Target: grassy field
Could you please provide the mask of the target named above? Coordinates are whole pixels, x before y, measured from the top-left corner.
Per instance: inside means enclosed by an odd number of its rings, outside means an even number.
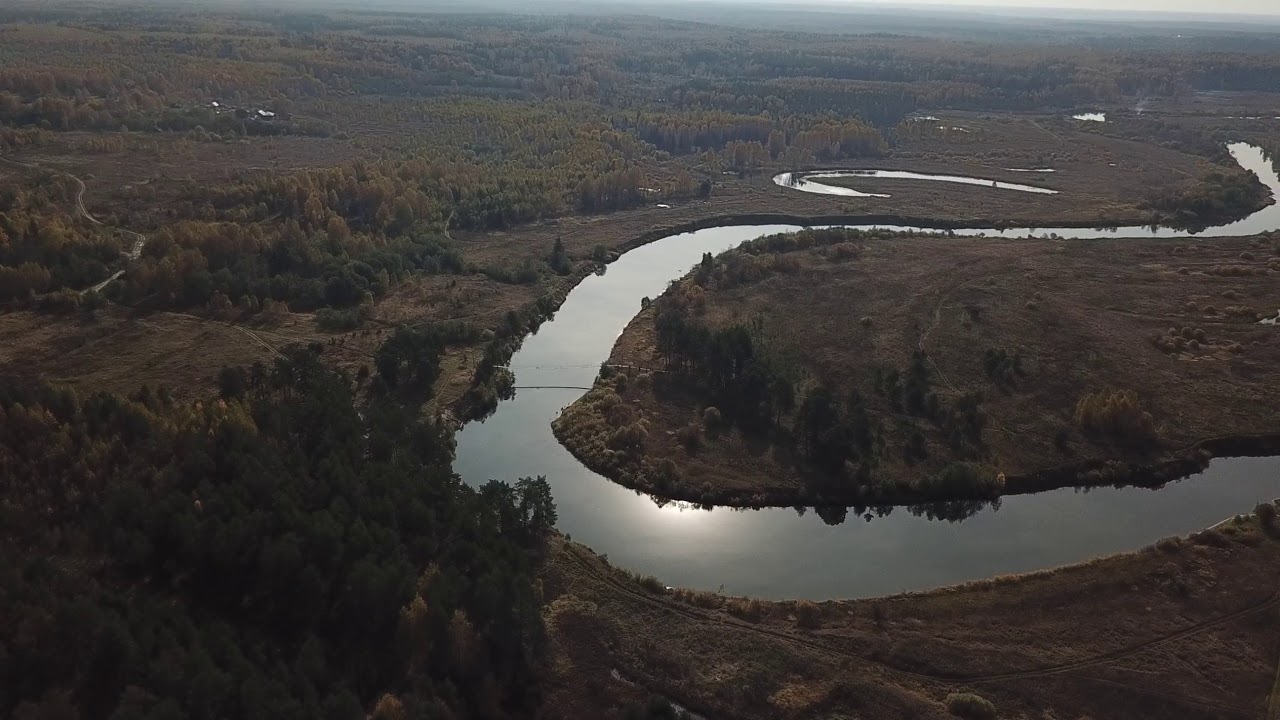
[[[585,461],[624,483],[668,497],[713,503],[786,505],[823,498],[854,502],[923,500],[920,482],[958,460],[971,459],[989,478],[1004,475],[1003,492],[1022,492],[1060,485],[1132,480],[1140,468],[1187,456],[1183,450],[1212,438],[1277,432],[1267,397],[1279,375],[1280,339],[1258,320],[1280,307],[1272,238],[1209,239],[1190,242],[1142,241],[964,240],[939,236],[857,241],[777,256],[781,269],[732,288],[710,279],[692,316],[712,329],[759,321],[757,341],[796,380],[796,406],[809,387],[826,386],[841,400],[855,391],[865,398],[882,444],[869,483],[818,471],[787,443],[757,431],[707,427],[703,411],[712,401],[679,373],[654,373],[650,382],[605,381],[557,420],[557,434]],[[982,448],[970,458],[957,455],[942,423],[893,402],[884,385],[890,372],[906,376],[915,352],[923,352],[927,387],[945,409],[965,397],[980,397]],[[1086,394],[1132,391],[1149,417],[1150,439],[1094,431],[1076,415]],[[648,429],[640,459],[628,463],[592,454],[613,431],[609,397],[618,397]],[[616,343],[610,363],[661,369],[654,328],[655,305],[632,321]],[[660,478],[657,469],[670,459],[678,468],[678,478]],[[903,448],[916,434],[923,450],[908,460]],[[694,281],[688,277],[666,295],[681,295]],[[683,435],[696,429],[696,448]],[[995,353],[1006,359],[1003,364],[988,362]]]
[[[975,128],[975,136],[960,144],[925,136],[907,141],[893,156],[861,166],[992,176],[1001,173],[1013,181],[1042,182],[1003,170],[1007,166],[1056,164],[1062,169],[1042,181],[1062,193],[1053,197],[926,182],[886,181],[873,189],[893,193],[890,199],[849,199],[803,193],[773,185],[769,171],[755,177],[719,176],[710,199],[669,202],[597,215],[572,215],[493,232],[455,231],[451,235],[463,260],[478,268],[508,269],[542,261],[558,237],[576,260],[587,261],[599,245],[618,253],[640,238],[698,223],[763,213],[804,218],[873,215],[974,224],[1003,222],[1032,225],[1102,222],[1119,224],[1144,222],[1151,217],[1141,206],[1150,192],[1178,188],[1215,166],[1204,158],[1150,144],[1101,137],[1062,126],[1052,118],[967,116],[956,120]],[[38,146],[5,156],[35,167],[0,164],[0,180],[35,181],[41,168],[75,175],[85,182],[84,204],[89,213],[106,222],[146,233],[166,220],[156,209],[181,200],[191,187],[217,185],[246,175],[283,173],[341,164],[370,154],[368,142],[312,137],[245,138],[219,143],[133,133],[66,133]],[[20,358],[48,358],[39,371],[45,378],[95,382],[123,367],[131,368],[106,386],[124,389],[135,379],[192,388],[207,387],[223,364],[247,364],[264,357],[262,344],[210,341],[216,350],[200,354],[189,322],[141,308],[105,312],[102,328],[53,316],[16,313],[7,318],[10,360],[0,359],[0,369],[25,375],[33,372]],[[555,285],[545,277],[530,285],[509,285],[477,274],[468,276],[421,276],[377,300],[372,324],[347,339],[317,327],[314,313],[290,313],[278,342],[345,342],[344,364],[364,364],[376,347],[368,335],[391,326],[465,317],[492,327],[508,310],[518,310]],[[91,141],[115,135],[123,139],[119,151],[88,152]],[[256,317],[244,321],[231,317],[228,322],[272,329],[275,319]],[[124,317],[131,323],[148,323],[153,330],[120,334]],[[670,167],[653,169],[659,177],[683,164],[674,160]],[[75,346],[75,355],[60,357],[67,346]]]
[[[893,718],[1004,717],[1049,718],[1253,718],[1268,712],[1276,666],[1275,621],[1280,545],[1251,515],[1186,539],[1168,539],[1142,551],[1032,575],[996,579],[930,592],[854,602],[768,602],[667,589],[657,580],[633,577],[581,546],[559,540],[551,545],[544,575],[545,615],[555,659],[548,672],[549,717],[618,717],[617,709],[659,694],[707,717],[773,718],[860,717]],[[955,709],[967,692],[990,704],[990,714],[965,715]]]

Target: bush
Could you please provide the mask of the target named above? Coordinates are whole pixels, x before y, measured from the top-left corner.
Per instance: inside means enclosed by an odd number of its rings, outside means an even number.
[[[797,623],[801,628],[812,629],[817,628],[821,623],[822,612],[820,607],[816,603],[806,600],[800,600],[795,603],[795,614],[797,619]]]
[[[365,303],[356,307],[340,309],[325,307],[317,311],[316,316],[317,325],[321,330],[330,332],[356,329],[373,316],[373,306],[369,303]]]
[[[630,425],[638,419],[638,413],[632,406],[625,403],[616,403],[609,407],[604,414],[606,422],[612,427],[617,428]]]
[[[648,436],[647,426],[638,422],[615,430],[610,440],[609,445],[614,448],[642,452],[644,444]]]
[[[637,583],[644,589],[649,592],[655,594],[665,594],[667,591],[665,585],[655,577],[650,575],[637,575],[635,578]]]
[[[730,614],[747,621],[753,623],[759,622],[762,616],[763,606],[761,602],[757,600],[746,598],[733,598],[728,601],[726,608]]]
[[[1272,503],[1260,503],[1254,508],[1254,513],[1263,528],[1269,530],[1274,529],[1277,518],[1277,511],[1276,506]]]
[[[1215,528],[1211,528],[1192,534],[1189,539],[1196,544],[1217,547],[1226,547],[1230,545],[1230,541],[1222,532]]]
[[[1085,395],[1077,404],[1075,415],[1076,422],[1086,434],[1108,439],[1131,446],[1147,446],[1159,444],[1159,437],[1151,414],[1144,410],[1136,394],[1130,390],[1104,391]]]
[[[970,692],[948,694],[946,701],[948,710],[954,715],[969,720],[984,720],[996,717],[996,710],[994,705],[984,697]]]
[[[1054,445],[1057,450],[1065,454],[1070,452],[1070,448],[1069,444],[1070,438],[1070,431],[1066,429],[1060,429],[1055,433],[1054,440]]]
[[[949,499],[983,497],[993,497],[999,494],[1001,488],[994,475],[989,469],[970,462],[956,461],[949,464],[938,473],[925,479],[926,486],[942,497]]]
[[[700,445],[702,436],[702,429],[696,424],[692,423],[681,428],[677,432],[677,438],[688,451],[692,452],[698,449]]]
[[[703,413],[703,421],[708,431],[716,429],[722,424],[722,416],[718,408],[712,406],[706,408]]]
[[[671,458],[662,458],[658,463],[655,469],[656,478],[660,487],[668,488],[680,478],[680,472],[679,468]]]

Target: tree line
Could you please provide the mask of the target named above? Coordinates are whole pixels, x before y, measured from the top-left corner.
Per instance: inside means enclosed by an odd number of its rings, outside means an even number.
[[[450,429],[396,403],[375,401],[357,408],[352,380],[324,365],[316,348],[293,348],[271,366],[255,365],[223,384],[224,397],[183,406],[162,390],[144,388],[129,397],[13,382],[0,382],[0,512],[6,531],[0,541],[0,613],[0,714],[13,718],[318,717],[340,719],[527,714],[538,702],[536,675],[543,634],[534,584],[535,560],[556,513],[544,479],[470,488],[449,470],[453,451]]]

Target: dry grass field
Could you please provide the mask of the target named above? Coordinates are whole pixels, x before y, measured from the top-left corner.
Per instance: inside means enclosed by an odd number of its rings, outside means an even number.
[[[859,165],[1006,178],[1060,189],[1061,195],[1047,196],[928,182],[884,181],[893,199],[853,199],[809,194],[773,185],[768,172],[753,178],[722,176],[709,199],[680,201],[597,215],[574,215],[516,227],[507,231],[452,233],[457,249],[467,263],[484,268],[510,268],[544,259],[558,237],[574,257],[585,261],[599,245],[616,252],[668,231],[756,214],[803,219],[868,215],[943,219],[960,224],[1006,221],[1015,224],[1136,223],[1149,216],[1140,206],[1151,191],[1176,187],[1213,167],[1206,159],[1149,144],[1118,140],[1071,129],[1044,117],[962,115],[951,119],[976,130],[964,143],[928,137],[909,140],[895,156]],[[164,220],[163,207],[182,198],[184,187],[217,185],[249,173],[277,173],[337,165],[369,152],[353,141],[304,137],[250,138],[224,142],[196,142],[178,134],[60,133],[47,143],[7,154],[11,160],[77,176],[85,182],[84,204],[89,213],[111,224],[145,233]],[[196,323],[180,314],[139,315],[121,307],[102,313],[101,325],[21,312],[0,315],[10,341],[0,365],[3,371],[127,390],[135,380],[198,390],[207,386],[223,364],[251,363],[270,354],[261,342],[243,342],[245,333],[218,322]],[[532,285],[510,285],[472,275],[414,277],[379,300],[372,325],[348,338],[319,330],[310,314],[291,315],[282,329],[265,328],[260,334],[270,344],[294,342],[344,342],[346,350],[333,356],[350,367],[367,363],[382,328],[461,317],[492,327],[508,310],[518,310],[555,286],[555,278]],[[1005,172],[1005,167],[1058,164],[1062,171],[1045,177]],[[31,180],[40,170],[0,163],[0,180]],[[103,152],[89,150],[104,137],[120,138],[123,150]]]
[[[726,289],[711,286],[695,319],[715,329],[759,320],[769,353],[802,377],[798,398],[806,385],[826,385],[839,399],[860,392],[880,426],[885,443],[873,477],[882,486],[910,486],[916,479],[939,471],[955,459],[941,427],[894,407],[876,379],[896,370],[905,375],[915,351],[927,356],[930,388],[946,405],[967,394],[981,394],[985,450],[978,463],[1008,478],[1006,492],[1019,492],[1018,479],[1057,466],[1112,459],[1144,466],[1208,438],[1277,432],[1271,399],[1280,371],[1280,337],[1260,321],[1280,308],[1274,239],[1209,239],[1186,242],[1130,240],[1078,241],[963,239],[934,236],[864,241],[787,254],[795,264],[752,283]],[[705,433],[697,449],[690,449],[676,432],[701,423],[707,400],[674,375],[657,373],[652,383],[627,382],[618,393],[649,426],[643,463],[650,468],[669,458],[680,468],[679,480],[661,489],[647,471],[623,471],[621,481],[668,497],[733,504],[795,504],[823,493],[862,499],[824,487],[826,479],[785,447],[737,429]],[[1160,449],[1138,448],[1084,431],[1074,415],[1086,393],[1132,390],[1152,419]],[[619,338],[611,363],[659,369],[652,310],[641,313]],[[581,451],[595,433],[612,430],[601,414],[599,389],[571,408],[560,421],[560,436]],[[1021,372],[992,377],[986,366],[988,352],[1019,358]],[[909,434],[918,431],[925,438],[927,457],[907,462],[902,451]]]
[[[552,655],[548,681],[548,717],[618,717],[617,709],[659,694],[706,717],[765,718],[935,718],[964,717],[1106,719],[1135,718],[1257,718],[1270,711],[1278,650],[1274,635],[1280,546],[1251,515],[1187,540],[1169,539],[1141,551],[1048,572],[992,580],[931,592],[852,602],[768,602],[667,589],[659,582],[615,569],[580,545],[553,541],[543,578]],[[948,707],[969,692],[990,703],[990,714],[964,715]]]

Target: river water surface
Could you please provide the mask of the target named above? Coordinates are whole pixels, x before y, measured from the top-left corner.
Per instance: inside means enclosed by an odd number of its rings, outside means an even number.
[[[488,420],[469,424],[458,433],[455,469],[470,484],[544,474],[550,481],[559,512],[559,528],[626,569],[653,575],[668,584],[767,598],[868,597],[1051,567],[1147,545],[1162,537],[1192,532],[1280,495],[1280,458],[1230,458],[1214,460],[1207,471],[1156,491],[1136,488],[1056,491],[1003,498],[997,508],[986,508],[962,522],[938,521],[912,515],[903,507],[869,521],[853,514],[834,526],[810,509],[802,515],[793,509],[737,510],[722,508],[708,511],[676,504],[661,505],[587,470],[553,437],[549,423],[584,392],[577,389],[520,390]],[[526,341],[511,363],[517,386],[589,387],[623,328],[638,313],[641,297],[657,297],[669,282],[684,275],[704,252],[717,253],[764,234],[798,230],[794,225],[721,227],[670,236],[626,253],[600,276],[589,277],[573,290],[556,316]],[[1072,228],[959,230],[956,235],[1024,236],[1053,234],[1076,238],[1129,237],[1188,237],[1188,233],[1165,228],[1129,227],[1105,230]],[[1240,221],[1206,231],[1205,235],[1247,235],[1280,228],[1280,206],[1274,204]],[[1233,144],[1232,155],[1280,196],[1280,179],[1257,148]]]
[[[929,174],[892,170],[834,170],[784,173],[774,176],[775,184],[807,192],[852,197],[867,197],[888,198],[892,195],[880,193],[868,193],[841,186],[822,183],[822,179],[848,178],[874,180],[919,180],[972,185],[1037,194],[1057,195],[1058,191],[1043,187],[963,176]]]

